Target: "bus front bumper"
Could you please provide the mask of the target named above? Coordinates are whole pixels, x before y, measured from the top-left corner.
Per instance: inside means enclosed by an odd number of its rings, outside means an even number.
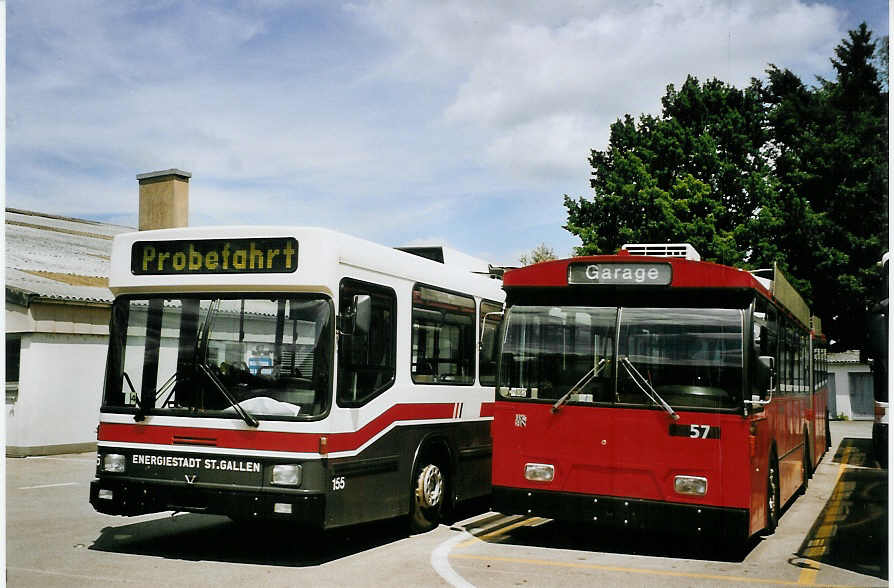
[[[749,512],[745,509],[717,507],[618,497],[503,487],[494,486],[493,491],[494,510],[506,514],[531,515],[571,522],[590,523],[614,528],[661,531],[693,537],[717,537],[732,541],[745,541],[748,537]]]
[[[251,488],[225,488],[183,484],[166,481],[119,478],[110,479],[100,478],[92,481],[90,488],[90,502],[96,511],[106,514],[130,516],[167,511],[174,511],[226,515],[237,520],[265,519],[270,520],[288,520],[323,527],[325,514],[325,496],[321,493]]]

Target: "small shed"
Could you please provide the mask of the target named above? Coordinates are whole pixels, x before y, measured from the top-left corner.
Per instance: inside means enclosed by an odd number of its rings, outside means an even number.
[[[861,361],[859,351],[852,350],[843,352],[828,354],[828,367],[830,375],[829,384],[829,410],[830,418],[861,420],[872,420],[874,416],[874,405],[872,376],[869,364]]]

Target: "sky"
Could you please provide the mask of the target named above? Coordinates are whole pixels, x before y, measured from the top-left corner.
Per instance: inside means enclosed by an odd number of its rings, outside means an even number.
[[[6,4],[6,207],[137,226],[138,190],[135,174],[175,168],[190,172],[190,225],[320,225],[388,245],[445,245],[499,265],[517,265],[519,256],[543,243],[564,258],[581,242],[561,227],[568,219],[562,196],[591,197],[589,153],[606,147],[610,124],[626,114],[657,113],[668,83],[679,87],[689,74],[742,87],[773,63],[812,84],[818,76],[834,80],[830,57],[847,32],[865,20],[878,39],[889,32],[888,3],[884,0],[599,0],[339,1],[9,0]]]

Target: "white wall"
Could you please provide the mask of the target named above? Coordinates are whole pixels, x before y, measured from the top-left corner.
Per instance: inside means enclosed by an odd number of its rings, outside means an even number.
[[[830,414],[830,418],[837,418],[840,414],[850,419],[854,418],[851,402],[851,395],[850,384],[848,376],[849,373],[870,373],[870,368],[867,364],[849,363],[842,363],[840,364],[829,364],[829,370],[830,374],[835,380],[835,390],[836,414]]]
[[[17,402],[7,405],[7,455],[54,453],[67,449],[83,451],[96,442],[96,429],[101,398],[108,337],[99,335],[44,333],[22,333],[19,391]]]

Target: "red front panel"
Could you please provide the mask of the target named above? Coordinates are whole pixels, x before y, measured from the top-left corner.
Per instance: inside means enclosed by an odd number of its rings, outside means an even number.
[[[674,422],[665,411],[606,407],[566,406],[553,415],[548,404],[497,402],[494,415],[493,484],[500,486],[739,508],[751,507],[752,483],[748,423],[741,415],[709,413],[679,412],[680,419]],[[674,478],[679,475],[703,477],[709,481],[705,496],[680,495],[674,491]],[[526,463],[550,464],[555,467],[555,479],[550,482],[538,482],[525,479]]]

